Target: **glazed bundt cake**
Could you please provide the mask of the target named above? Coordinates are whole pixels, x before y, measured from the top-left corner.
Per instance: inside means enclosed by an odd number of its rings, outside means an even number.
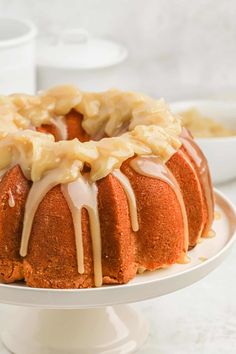
[[[37,96],[15,95],[0,97],[0,199],[0,280],[6,283],[24,280],[28,286],[50,288],[84,288],[109,284],[124,284],[134,277],[136,273],[168,266],[178,262],[185,262],[188,249],[195,247],[200,238],[208,235],[213,219],[213,194],[210,176],[206,159],[188,131],[182,127],[180,117],[172,114],[164,100],[155,100],[139,94],[112,90],[102,93],[83,93],[73,87],[65,86],[52,89]]]

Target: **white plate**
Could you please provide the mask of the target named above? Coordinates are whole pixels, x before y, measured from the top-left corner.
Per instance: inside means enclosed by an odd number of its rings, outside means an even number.
[[[104,286],[100,288],[70,290],[29,288],[21,284],[8,285],[0,284],[0,302],[5,303],[26,306],[30,306],[42,308],[55,308],[74,309],[96,307],[134,302],[160,296],[172,292],[189,285],[197,281],[205,276],[220,264],[226,256],[232,245],[235,238],[236,222],[236,214],[234,206],[219,192],[215,190],[216,202],[216,210],[221,215],[220,219],[214,221],[213,228],[216,233],[215,238],[202,239],[204,240],[188,254],[191,258],[191,262],[187,264],[177,264],[165,269],[158,270],[153,272],[147,272],[141,275],[137,275],[134,279],[127,284],[116,286]]]

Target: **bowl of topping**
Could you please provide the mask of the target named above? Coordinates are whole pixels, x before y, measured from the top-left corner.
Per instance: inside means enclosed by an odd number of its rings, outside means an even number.
[[[172,103],[171,106],[172,111],[181,115],[183,120],[183,125],[188,128],[204,152],[208,160],[210,166],[212,177],[214,183],[221,183],[236,178],[236,102],[228,101],[204,100],[193,100],[191,101],[183,101]]]

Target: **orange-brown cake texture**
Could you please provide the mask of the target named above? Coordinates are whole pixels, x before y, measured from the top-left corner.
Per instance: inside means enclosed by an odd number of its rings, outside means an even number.
[[[181,118],[174,116],[164,102],[152,100],[142,95],[111,90],[104,93],[82,93],[74,87],[58,87],[36,97],[16,95],[0,98],[0,148],[3,153],[0,159],[1,176],[0,187],[0,281],[7,283],[24,280],[28,286],[47,288],[84,288],[109,284],[123,284],[134,278],[136,274],[169,266],[177,262],[186,262],[188,250],[196,246],[200,238],[208,236],[213,220],[214,201],[210,175],[206,159],[188,131],[181,127]]]

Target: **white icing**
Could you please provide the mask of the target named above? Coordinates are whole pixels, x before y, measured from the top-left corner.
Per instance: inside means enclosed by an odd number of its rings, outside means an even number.
[[[207,208],[208,214],[206,225],[204,225],[203,236],[207,237],[209,231],[211,226],[214,219],[214,203],[210,176],[209,172],[208,165],[206,158],[201,150],[192,138],[187,129],[183,128],[182,133],[180,138],[184,147],[198,168],[199,175],[201,184],[203,190]]]
[[[15,201],[11,190],[9,190],[8,193],[8,203],[11,208],[13,208],[15,205]]]
[[[135,194],[128,178],[119,170],[114,170],[112,174],[117,178],[123,187],[127,197],[129,205],[130,215],[131,219],[131,223],[133,231],[138,231],[139,229],[138,217],[137,212],[137,207]]]
[[[180,205],[183,222],[184,230],[184,252],[187,252],[188,248],[189,240],[188,223],[186,210],[182,194],[179,186],[175,178],[167,167],[163,163],[159,158],[155,156],[147,157],[142,156],[134,159],[130,162],[131,167],[138,173],[150,177],[159,179],[164,181],[171,187],[175,194]]]
[[[64,169],[59,168],[51,171],[47,174],[40,180],[36,182],[34,182],[30,190],[26,201],[24,218],[22,235],[20,251],[20,255],[23,257],[27,256],[28,245],[32,227],[33,222],[35,214],[41,202],[46,195],[52,188],[61,183],[65,178]],[[73,166],[71,166],[72,177],[73,179],[73,171],[76,170],[76,164]],[[69,182],[68,176],[65,177],[67,178]]]
[[[97,200],[97,188],[96,183],[90,183],[87,175],[85,175],[72,182],[68,184],[62,185],[61,189],[68,203],[69,208],[70,208],[74,224],[76,243],[77,254],[78,270],[80,274],[84,274],[84,262],[83,241],[81,219],[81,214],[83,207],[88,211],[93,252],[94,274],[95,287],[102,286],[102,274],[101,243],[100,226],[98,209]]]
[[[68,133],[65,118],[63,117],[56,117],[58,118],[53,118],[51,119],[51,123],[56,127],[60,137],[60,140],[67,140],[68,138]]]

